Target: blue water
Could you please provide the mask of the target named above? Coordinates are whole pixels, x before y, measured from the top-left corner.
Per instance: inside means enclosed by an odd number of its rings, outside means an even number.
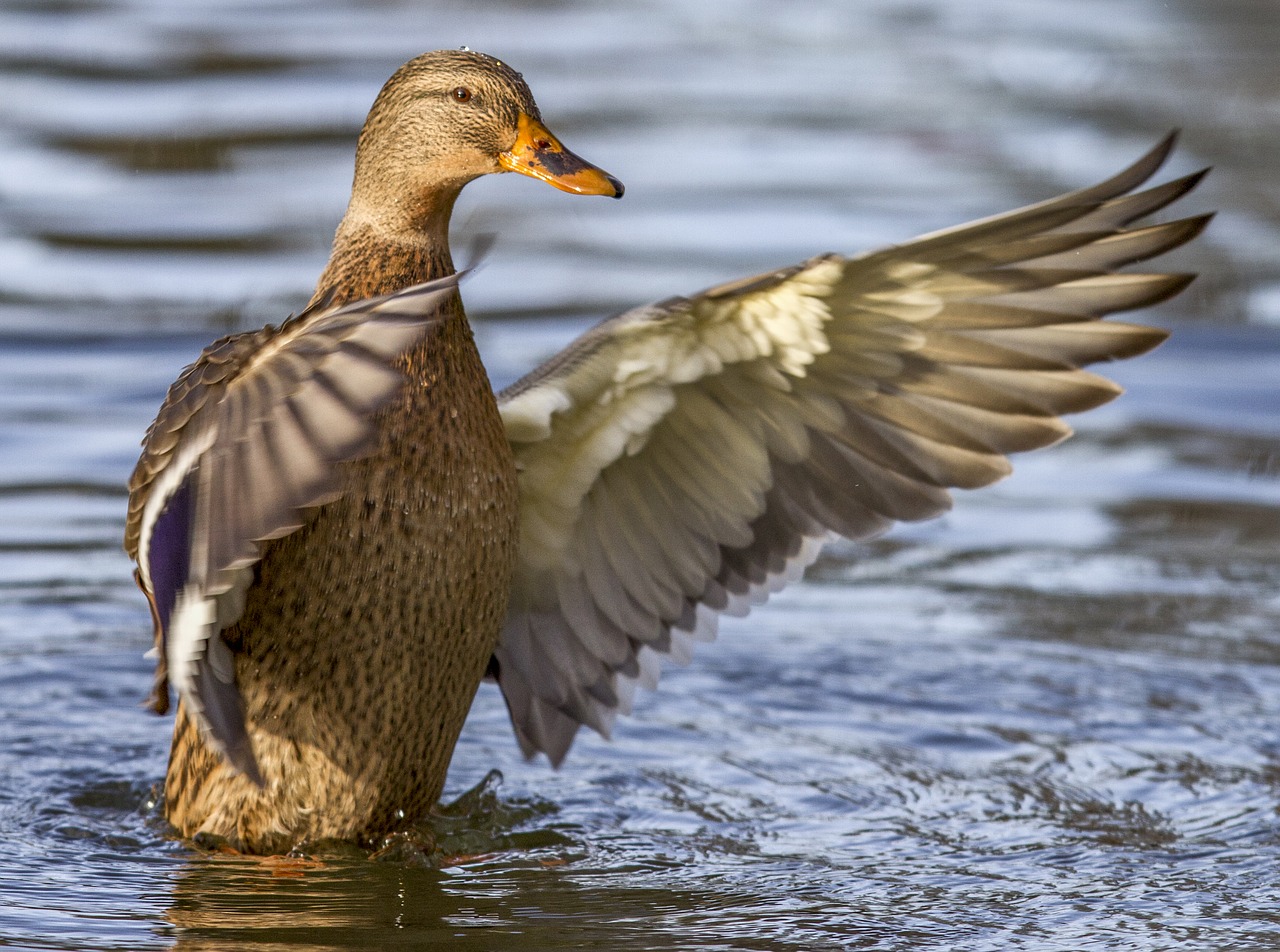
[[[1277,808],[1280,803],[1280,373],[1280,132],[1274,54],[1280,8],[1250,0],[967,0],[645,3],[205,2],[169,0],[0,1],[0,842],[0,947],[20,949],[1264,949],[1280,944]],[[1169,175],[1216,166],[1187,211],[1221,210],[1209,232],[1170,264],[1202,275],[1184,296],[1143,317],[1175,330],[1159,351],[1106,371],[1129,389],[1123,399],[1077,420],[1072,442],[1019,460],[1011,480],[960,498],[952,514],[866,545],[833,545],[806,578],[665,675],[608,742],[584,734],[561,771],[520,759],[496,691],[482,688],[451,769],[449,797],[461,796],[496,768],[505,778],[408,843],[371,858],[355,849],[272,863],[196,851],[169,837],[154,805],[171,725],[138,706],[150,685],[148,616],[121,549],[126,477],[166,385],[212,336],[280,319],[307,298],[348,193],[354,135],[381,81],[412,54],[462,43],[500,55],[525,73],[554,132],[627,183],[624,202],[575,199],[510,175],[469,186],[456,216],[456,238],[496,229],[502,241],[464,291],[495,381],[514,379],[600,315],[832,250],[856,251],[1085,185],[1123,166],[1174,125],[1185,131]]]

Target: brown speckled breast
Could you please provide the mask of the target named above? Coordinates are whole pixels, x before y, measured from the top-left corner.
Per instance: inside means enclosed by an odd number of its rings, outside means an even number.
[[[427,812],[440,796],[454,745],[497,638],[506,608],[516,548],[517,484],[513,462],[492,391],[457,298],[447,321],[417,349],[401,359],[411,379],[398,402],[382,412],[379,448],[368,459],[348,465],[347,495],[318,512],[301,531],[267,546],[242,619],[224,635],[237,652],[237,678],[246,703],[248,728],[268,786],[259,791],[202,743],[184,711],[179,711],[165,789],[169,820],[186,836],[209,832],[253,852],[283,851],[302,839],[375,837]]]

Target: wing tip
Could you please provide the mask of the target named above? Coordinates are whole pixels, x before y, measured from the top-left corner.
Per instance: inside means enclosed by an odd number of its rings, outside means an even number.
[[[1144,154],[1110,181],[1118,182],[1132,180],[1133,184],[1128,187],[1126,191],[1147,180],[1165,164],[1174,151],[1181,136],[1181,129],[1175,126],[1163,136]]]
[[[1154,166],[1153,171],[1163,165],[1174,150],[1182,134],[1181,128],[1175,126],[1169,130],[1143,158],[1154,160]],[[1144,160],[1140,159],[1139,164]]]

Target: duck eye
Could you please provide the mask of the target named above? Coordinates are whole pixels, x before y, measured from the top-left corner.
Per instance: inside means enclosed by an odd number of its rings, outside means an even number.
[[[453,97],[456,101],[465,103],[472,99],[472,93],[470,89],[464,86],[460,86],[455,88],[452,92]]]

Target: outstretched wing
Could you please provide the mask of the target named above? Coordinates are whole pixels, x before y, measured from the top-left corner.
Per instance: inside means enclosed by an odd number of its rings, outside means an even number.
[[[340,491],[341,463],[368,452],[374,435],[373,414],[398,392],[404,380],[393,361],[436,322],[441,301],[456,290],[457,275],[387,296],[336,308],[315,307],[280,326],[224,338],[210,346],[174,383],[145,438],[142,454],[131,479],[125,550],[138,561],[137,580],[151,603],[159,658],[154,706],[167,709],[169,679],[213,742],[240,771],[261,782],[246,732],[231,652],[218,634],[240,616],[262,542],[289,534],[303,524],[303,511],[332,500]]]
[[[928,519],[950,507],[948,488],[988,485],[1011,471],[1006,454],[1053,444],[1071,433],[1059,414],[1088,410],[1117,396],[1120,387],[1080,368],[1093,362],[1141,354],[1165,338],[1164,331],[1098,318],[1167,299],[1191,281],[1191,275],[1116,272],[1189,241],[1211,216],[1145,226],[1133,223],[1186,194],[1204,173],[1133,193],[1162,163],[1174,145],[1172,135],[1132,167],[1094,188],[854,258],[828,254],[795,267],[620,315],[597,327],[499,396],[500,410],[521,471],[520,551],[512,600],[493,666],[525,755],[543,750],[558,764],[582,723],[606,734],[618,709],[628,710],[635,682],[655,685],[659,655],[687,659],[693,641],[714,637],[717,612],[740,614],[804,570],[831,532],[857,540],[883,533],[894,521]]]

